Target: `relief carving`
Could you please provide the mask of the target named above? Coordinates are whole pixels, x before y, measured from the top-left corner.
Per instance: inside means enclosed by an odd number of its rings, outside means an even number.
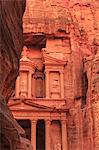
[[[60,147],[62,147],[60,143],[56,143],[58,144],[54,144],[54,150],[62,150],[62,148]]]
[[[21,80],[20,81],[20,96],[22,97],[26,97],[27,95],[27,73],[20,73]]]
[[[60,77],[58,72],[54,72],[50,74],[50,79],[51,83],[50,84],[52,85],[50,86],[51,88],[50,87],[51,98],[59,98],[60,96]]]

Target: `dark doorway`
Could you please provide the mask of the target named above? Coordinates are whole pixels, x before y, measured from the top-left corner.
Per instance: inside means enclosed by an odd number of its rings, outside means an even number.
[[[25,130],[26,136],[27,139],[31,140],[31,124],[30,120],[17,120],[17,121],[21,127]]]
[[[45,150],[45,124],[44,120],[39,120],[37,121],[36,134],[36,150]]]

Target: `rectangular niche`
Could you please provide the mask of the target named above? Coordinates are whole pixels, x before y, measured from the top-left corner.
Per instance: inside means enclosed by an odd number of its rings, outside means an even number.
[[[49,84],[51,85],[49,85],[50,89],[49,87],[50,93],[50,98],[60,98],[60,75],[59,71],[51,71],[50,74],[50,80]]]
[[[27,93],[28,85],[28,72],[24,71],[20,72],[20,96],[27,97]]]

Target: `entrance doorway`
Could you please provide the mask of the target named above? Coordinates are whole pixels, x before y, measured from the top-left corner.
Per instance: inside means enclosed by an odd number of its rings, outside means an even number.
[[[39,120],[37,121],[36,132],[36,150],[45,150],[45,124],[44,120]]]
[[[17,121],[21,127],[25,130],[26,138],[30,140],[31,140],[31,124],[30,120],[17,120]]]

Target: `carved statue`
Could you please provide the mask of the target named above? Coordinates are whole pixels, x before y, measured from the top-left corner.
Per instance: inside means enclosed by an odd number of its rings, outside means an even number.
[[[63,150],[61,148],[61,144],[59,143],[58,143],[54,145],[54,150]]]
[[[59,80],[58,79],[54,79],[53,82],[52,87],[53,89],[57,89],[59,86]]]
[[[51,75],[51,92],[54,93],[59,93],[60,91],[60,78],[58,72],[53,72]]]
[[[22,57],[27,58],[27,47],[25,46],[24,45],[22,53]]]

